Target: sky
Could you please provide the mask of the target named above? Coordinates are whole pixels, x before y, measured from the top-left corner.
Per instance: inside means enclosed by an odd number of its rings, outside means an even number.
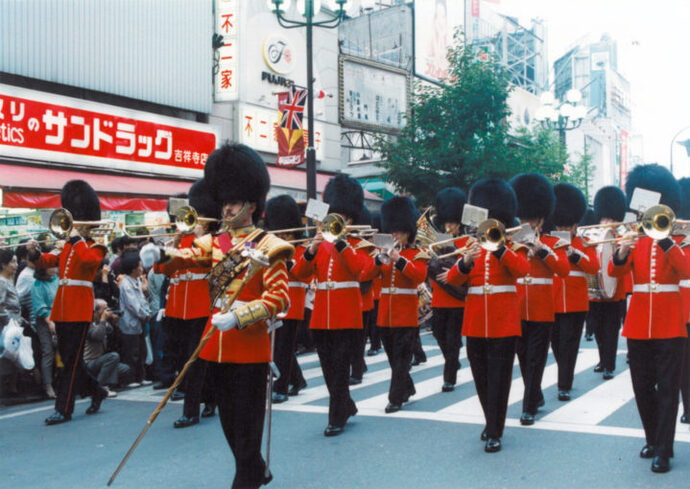
[[[618,42],[618,71],[629,80],[631,87],[633,134],[642,134],[644,161],[669,165],[671,142],[676,133],[683,130],[676,141],[690,139],[690,27],[690,0],[501,0],[482,3],[501,13],[517,17],[521,25],[529,27],[531,18],[542,18],[547,26],[548,60],[550,66],[582,37],[597,41],[605,32]],[[684,147],[674,143],[673,157],[674,173],[677,177],[690,176],[690,161]]]

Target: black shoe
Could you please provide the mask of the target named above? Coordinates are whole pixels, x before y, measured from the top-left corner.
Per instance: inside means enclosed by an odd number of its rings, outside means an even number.
[[[485,452],[490,453],[492,453],[497,452],[501,450],[501,443],[500,439],[488,438],[486,441],[485,448]]]
[[[171,383],[165,383],[161,381],[157,381],[152,386],[154,390],[158,390],[167,389],[173,384]]]
[[[66,414],[64,415],[56,410],[52,415],[45,419],[45,425],[54,425],[63,423],[71,420],[71,414]]]
[[[545,406],[545,400],[543,394],[543,392],[540,392],[540,397],[537,404],[537,407],[540,408]]]
[[[206,403],[201,415],[202,418],[207,418],[215,416],[215,411],[216,407],[215,404],[211,403]]]
[[[600,373],[604,371],[603,367],[600,363],[596,365],[593,370],[596,373]]]
[[[379,349],[369,349],[367,352],[367,356],[375,356],[379,354]]]
[[[99,387],[97,393],[92,396],[92,400],[90,405],[85,412],[88,415],[96,414],[99,410],[102,402],[108,395],[108,391],[101,387]]]
[[[349,385],[358,385],[362,383],[362,379],[360,378],[350,377],[349,381]]]
[[[647,444],[641,449],[640,453],[640,457],[645,459],[649,459],[654,457],[654,447],[651,445]]]
[[[585,340],[588,341],[593,341],[593,334],[585,334]]]
[[[420,364],[420,361],[416,358],[412,360],[410,364],[410,367],[417,366]]]
[[[343,427],[334,426],[329,424],[324,431],[324,435],[328,437],[336,436],[340,435],[343,431]]]
[[[386,407],[385,408],[385,412],[388,413],[392,413],[396,412],[400,410],[402,406],[399,404],[388,403]]]
[[[272,402],[276,404],[282,403],[287,401],[289,397],[285,394],[274,393],[272,395]]]
[[[176,389],[171,396],[170,400],[175,401],[183,400],[184,398],[184,393]]]
[[[488,439],[488,435],[486,427],[482,432],[480,436],[480,440],[483,441],[487,441]]]
[[[652,472],[659,473],[664,473],[670,471],[670,465],[668,457],[659,456],[655,456],[652,461],[651,468]]]
[[[602,377],[605,380],[609,380],[613,378],[614,376],[613,372],[609,370],[604,370]]]
[[[442,388],[442,392],[450,392],[454,391],[455,387],[454,384],[453,384],[449,382],[444,382]]]
[[[349,418],[350,417],[355,416],[358,412],[358,410],[355,404],[353,402],[353,404],[350,411],[348,415],[348,420]]]
[[[291,389],[288,392],[288,396],[295,396],[299,394],[299,391],[307,387],[307,383],[306,380],[302,379],[302,381],[297,385],[293,385]]]
[[[562,390],[558,392],[558,400],[561,401],[569,401],[570,399],[570,395],[569,391],[563,390]]]
[[[690,419],[688,419],[687,413],[683,413],[680,419],[680,422],[686,424],[690,424]]]
[[[520,422],[521,424],[526,426],[533,425],[535,420],[534,415],[529,413],[523,412],[520,418]]]
[[[188,417],[184,415],[174,422],[174,428],[183,428],[195,425],[199,423],[199,416]]]

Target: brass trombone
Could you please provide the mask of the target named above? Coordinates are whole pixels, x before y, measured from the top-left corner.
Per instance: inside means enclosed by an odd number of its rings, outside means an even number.
[[[271,233],[275,234],[292,233],[319,229],[323,235],[325,240],[332,243],[342,238],[349,233],[358,232],[358,237],[362,237],[363,233],[374,233],[376,230],[369,225],[347,225],[344,217],[340,214],[334,213],[330,213],[325,217],[323,221],[319,222],[314,226],[307,226],[295,228],[291,228],[272,230]],[[292,243],[311,240],[313,238],[307,238],[299,240],[293,240],[289,242]]]
[[[477,231],[474,235],[466,235],[430,244],[429,249],[430,253],[438,259],[442,259],[466,253],[478,245],[488,251],[495,251],[505,244],[507,237],[523,229],[523,226],[518,226],[506,229],[504,225],[499,221],[495,219],[486,219],[479,224]],[[432,247],[438,245],[456,240],[463,237],[469,237],[469,241],[466,245],[451,252],[440,255],[434,255]]]
[[[60,208],[53,211],[50,216],[48,228],[53,235],[59,239],[64,239],[69,236],[74,226],[87,226],[91,228],[90,232],[95,235],[106,235],[111,234],[115,226],[115,222],[111,220],[87,221],[75,221],[70,211],[64,208]]]
[[[121,227],[123,234],[135,238],[153,238],[169,236],[173,236],[179,233],[186,234],[192,233],[194,229],[199,222],[217,222],[221,220],[212,218],[199,217],[197,212],[192,206],[182,206],[175,210],[174,215],[174,222],[171,224],[153,225],[140,224],[126,225]],[[126,230],[129,228],[168,228],[172,226],[176,227],[176,231],[144,234],[143,235],[131,234]]]

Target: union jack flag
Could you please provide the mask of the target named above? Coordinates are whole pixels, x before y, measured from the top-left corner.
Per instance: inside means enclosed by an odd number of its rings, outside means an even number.
[[[289,91],[286,103],[282,108],[281,120],[279,126],[284,128],[288,128],[294,130],[301,130],[302,128],[304,108],[307,94],[307,90],[298,88],[292,86]]]

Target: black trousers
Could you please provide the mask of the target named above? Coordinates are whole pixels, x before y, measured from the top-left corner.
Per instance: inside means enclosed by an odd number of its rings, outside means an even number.
[[[365,323],[366,335],[369,339],[370,343],[370,349],[375,350],[380,350],[382,346],[381,341],[379,329],[377,322],[378,311],[379,301],[375,300],[373,309],[368,316],[367,322]]]
[[[188,417],[195,417],[199,416],[206,369],[208,362],[201,359],[197,358],[188,370],[182,383],[182,389],[185,393],[183,409],[183,414]],[[187,328],[186,337],[182,344],[184,349],[183,356],[185,362],[189,359],[194,351],[200,343],[207,320],[206,317],[187,321]]]
[[[621,301],[595,302],[590,300],[590,311],[588,319],[591,322],[600,357],[600,363],[603,369],[611,371],[615,370],[619,333],[621,326],[622,308]]]
[[[367,367],[364,359],[366,347],[366,333],[365,329],[368,322],[369,322],[372,311],[362,311],[363,322],[364,328],[360,330],[357,330],[357,340],[353,346],[350,359],[351,377],[361,380]]]
[[[265,475],[265,462],[261,453],[261,446],[265,416],[268,363],[241,364],[208,362],[208,368],[216,382],[216,390],[220,422],[227,441],[235,458],[236,472],[232,487],[234,489],[254,489],[267,482]]]
[[[414,359],[420,362],[426,362],[427,358],[422,346],[420,334],[418,326],[415,329],[413,345],[413,351],[412,349]]]
[[[520,368],[525,386],[522,411],[533,415],[537,413],[539,401],[542,396],[541,389],[541,383],[548,353],[551,331],[553,326],[553,322],[539,322],[522,320],[522,335],[518,341],[517,351]]]
[[[283,325],[275,331],[274,360],[277,367],[280,373],[280,377],[274,382],[273,387],[274,392],[285,395],[287,395],[289,388],[289,384],[294,383],[295,380],[303,379],[301,369],[296,359],[295,352],[297,333],[302,321],[297,319],[283,319]]]
[[[464,314],[464,308],[433,308],[432,318],[432,328],[433,334],[441,350],[445,360],[443,377],[444,381],[454,385],[457,380],[457,372],[460,367],[459,355],[462,344],[462,326]]]
[[[298,329],[297,336],[297,344],[300,345],[306,349],[310,350],[315,347],[313,338],[310,327],[309,328],[312,313],[312,309],[305,308],[304,315],[304,319],[302,323]]]
[[[58,380],[57,387],[57,396],[54,409],[64,415],[72,414],[74,410],[75,395],[87,394],[92,396],[97,393],[100,388],[95,378],[88,373],[83,357],[84,344],[89,325],[89,322],[56,322],[56,330],[58,342],[58,350],[64,366]]]
[[[165,384],[171,384],[175,379],[177,375],[198,345],[208,318],[206,317],[186,320],[177,318],[166,317],[163,318],[162,328],[164,332],[165,338],[163,346],[163,357],[161,363],[160,373],[161,381]],[[185,382],[181,390],[184,390]]]
[[[490,338],[467,337],[467,353],[477,393],[485,416],[487,433],[490,438],[501,439],[504,429],[510,389],[512,380],[512,372],[518,337]]]
[[[571,390],[574,378],[574,372],[581,339],[584,322],[587,312],[556,313],[554,325],[551,338],[551,345],[558,367],[558,389],[567,391]]]
[[[690,354],[689,350],[690,344],[690,323],[686,323],[686,328],[688,332],[688,337],[685,341],[685,351],[684,360],[682,364],[682,371],[680,388],[681,390],[681,396],[683,404],[684,412],[686,416],[690,416]]]
[[[131,376],[134,382],[140,382],[144,379],[145,363],[147,352],[144,332],[139,334],[120,334],[120,356],[123,363],[130,367]]]
[[[355,414],[357,410],[354,402],[350,396],[349,385],[350,354],[359,337],[357,333],[358,329],[324,330],[312,329],[311,333],[316,347],[324,377],[330,397],[329,406],[328,424],[339,427],[344,426],[350,416]]]
[[[679,388],[685,345],[685,338],[672,338],[668,339],[638,340],[627,339],[630,370],[636,402],[645,433],[647,444],[654,446],[656,456],[672,457],[678,404]]]
[[[413,381],[409,372],[412,356],[415,337],[419,331],[417,326],[411,327],[380,327],[380,333],[382,341],[392,372],[388,398],[391,404],[395,404],[400,405],[416,392]]]

